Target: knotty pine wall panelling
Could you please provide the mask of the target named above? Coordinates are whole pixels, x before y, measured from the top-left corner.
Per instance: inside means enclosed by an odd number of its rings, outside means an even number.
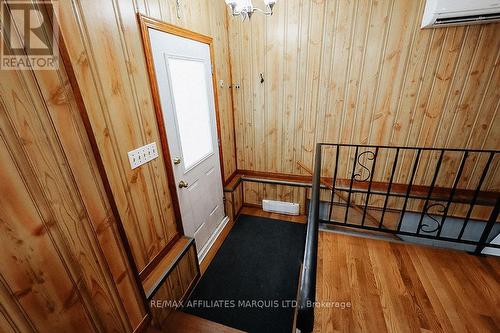
[[[150,303],[163,302],[167,301],[176,302],[185,302],[195,286],[200,276],[200,270],[196,263],[197,255],[194,244],[193,243],[173,269],[162,285],[152,297]],[[153,320],[151,325],[161,330],[169,315],[175,309],[168,307],[155,307],[154,304],[151,308]]]
[[[2,245],[0,275],[0,332],[97,332],[132,332],[146,316],[146,308],[121,240],[116,219],[107,196],[79,110],[65,68],[61,65],[57,71],[16,71],[2,70],[0,77],[0,158],[3,168],[0,180],[0,241]],[[0,43],[5,43],[3,33]]]
[[[241,83],[241,88],[233,91],[238,169],[296,174],[307,174],[296,162],[312,166],[315,142],[491,149],[500,149],[500,121],[498,112],[500,101],[500,23],[421,30],[420,25],[425,1],[369,0],[321,0],[311,1],[289,0],[277,3],[273,17],[254,15],[250,21],[242,22],[236,18],[229,18],[229,38],[233,81]],[[300,189],[286,190],[280,185],[245,184],[245,202],[259,204],[263,198],[302,202]],[[463,174],[461,188],[475,188],[485,159],[473,155]],[[428,185],[433,177],[427,172],[436,164],[437,154],[423,154],[415,183]],[[380,154],[374,180],[389,181],[393,157]],[[499,161],[495,160],[483,189],[500,190]],[[448,182],[452,182],[459,162],[459,156],[446,158],[441,170]],[[413,155],[405,152],[394,181],[407,181]],[[333,149],[325,154],[323,174],[331,177],[334,154]],[[341,157],[340,177],[348,178],[353,162]],[[260,84],[260,72],[266,81]]]
[[[229,88],[230,76],[226,9],[223,1],[181,1],[180,18],[177,17],[175,1],[161,0],[136,1],[116,0],[60,1],[60,14],[58,18],[75,74],[106,171],[132,250],[137,267],[140,272],[167,246],[179,236],[174,215],[171,194],[168,187],[165,165],[162,156],[135,170],[130,169],[126,152],[150,142],[160,142],[137,17],[137,12],[213,37],[217,78],[224,81],[224,88],[218,88],[219,108],[221,123],[221,140],[224,159],[224,179],[228,178],[236,169],[231,92]]]

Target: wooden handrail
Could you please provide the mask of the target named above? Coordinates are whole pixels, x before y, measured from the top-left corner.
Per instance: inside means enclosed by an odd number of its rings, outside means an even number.
[[[293,182],[303,187],[312,187],[312,177],[309,175],[302,175],[278,173],[264,172],[249,170],[242,170],[240,169],[230,183],[227,184],[224,189],[227,192],[232,192],[243,181],[247,181],[251,178],[255,182],[259,181],[294,186]],[[480,191],[478,195],[476,205],[494,206],[498,197],[499,193],[491,191]],[[474,195],[474,190],[457,189],[454,195],[454,203],[469,203]],[[410,197],[418,199],[425,199],[430,187],[422,185],[412,185],[409,193]],[[451,191],[451,188],[439,187],[434,187],[431,198],[433,200],[441,200],[446,201]],[[388,189],[389,183],[373,181],[372,186],[371,193],[385,195]],[[402,196],[406,195],[408,184],[393,183],[391,189],[391,196]],[[349,186],[350,180],[339,178],[336,182],[336,190],[345,191],[349,190]],[[368,184],[355,182],[352,189],[361,193],[367,190]],[[326,177],[321,177],[321,187],[331,189],[332,185],[331,179]]]
[[[364,210],[364,209],[360,207],[351,201],[349,203],[347,198],[344,194],[340,192],[336,192],[335,194],[343,201],[358,212],[358,213],[363,214]],[[368,212],[366,212],[366,217],[368,221],[367,225],[376,226],[380,225],[379,224],[379,220],[372,215]],[[312,175],[312,170],[300,161],[297,161],[297,164],[303,169],[307,172]],[[323,179],[320,178],[321,183],[325,186],[330,190],[334,190],[331,182],[328,182]]]

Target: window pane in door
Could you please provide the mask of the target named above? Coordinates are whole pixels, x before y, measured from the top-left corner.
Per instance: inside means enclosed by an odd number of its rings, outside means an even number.
[[[185,169],[188,169],[202,160],[213,152],[210,113],[210,108],[207,84],[205,63],[199,61],[173,58],[169,58],[168,61],[171,81],[174,99],[175,111],[178,124],[178,128]]]

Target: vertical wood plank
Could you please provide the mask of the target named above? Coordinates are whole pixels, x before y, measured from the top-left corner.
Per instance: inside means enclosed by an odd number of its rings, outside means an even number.
[[[369,1],[349,1],[345,0],[308,2],[290,0],[277,6],[275,16],[284,13],[283,27],[277,27],[275,17],[264,22],[261,17],[254,16],[250,22],[239,23],[237,18],[228,17],[232,49],[240,51],[233,56],[232,71],[234,81],[254,80],[259,75],[261,59],[247,59],[259,55],[255,48],[266,47],[265,61],[266,69],[283,69],[283,80],[267,83],[263,92],[258,85],[253,85],[253,90],[238,98],[236,113],[237,150],[248,154],[239,156],[239,169],[298,174],[305,172],[297,166],[297,161],[312,163],[311,147],[317,142],[373,144],[412,146],[421,145],[436,147],[467,146],[499,149],[498,138],[483,143],[476,133],[495,133],[492,122],[497,108],[497,97],[492,95],[492,87],[498,87],[498,80],[495,75],[499,42],[498,23],[473,26],[436,29],[419,29],[425,0],[405,2],[391,0]],[[391,156],[380,154],[374,180],[387,181],[390,176]],[[413,156],[403,151],[395,180],[402,183],[407,179]],[[418,171],[417,183],[429,183],[429,175],[423,173],[437,161],[434,156],[423,156],[424,160]],[[263,191],[273,196],[273,188],[248,185],[245,198],[255,203]],[[350,177],[351,163],[345,156],[341,158],[340,177]],[[444,172],[449,174],[451,179],[458,160],[454,157],[442,166]],[[334,155],[326,151],[323,173],[328,173]],[[266,105],[263,123],[257,109],[263,99]],[[295,190],[291,201],[298,202],[301,191]],[[270,138],[261,150],[263,132]],[[282,47],[285,54],[280,58],[274,50]],[[283,106],[273,106],[283,97]],[[274,89],[275,84],[282,85],[283,91]],[[262,170],[261,162],[265,160],[266,170]],[[283,191],[283,187],[278,186],[277,192]],[[491,47],[483,47],[487,42]]]

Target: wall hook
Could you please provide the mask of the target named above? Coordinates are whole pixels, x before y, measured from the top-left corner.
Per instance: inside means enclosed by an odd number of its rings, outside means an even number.
[[[264,81],[263,73],[261,73],[259,74],[260,78],[260,82],[261,84],[264,83],[265,79]]]
[[[176,0],[176,10],[177,18],[180,19],[181,19],[180,12],[180,4],[181,0]]]

